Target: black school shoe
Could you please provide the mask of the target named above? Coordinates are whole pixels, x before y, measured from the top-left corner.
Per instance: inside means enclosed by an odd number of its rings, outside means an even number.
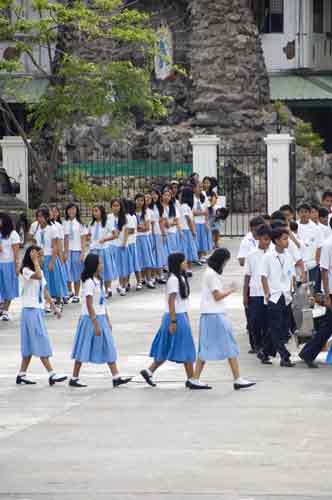
[[[68,377],[64,375],[63,376],[59,376],[55,374],[49,377],[49,385],[52,386],[56,384],[56,383],[60,383],[66,381]]]
[[[291,362],[290,359],[285,359],[280,361],[280,366],[283,367],[294,367],[295,365],[295,363]]]
[[[73,380],[75,379],[71,379],[70,378],[68,386],[69,385],[71,387],[83,388],[88,387],[86,384],[83,384],[79,382],[79,379]]]
[[[153,381],[152,377],[145,369],[140,371],[140,375],[144,378],[145,382],[152,387],[156,387],[158,385],[154,382]]]
[[[119,377],[115,379],[113,379],[113,388],[118,387],[122,385],[128,384],[132,379],[132,377],[122,378],[124,377]]]
[[[257,353],[257,357],[261,362],[263,364],[268,365],[272,365],[273,363],[269,357],[264,352],[260,351]]]
[[[188,380],[187,380],[185,384],[186,388],[187,388],[191,390],[211,390],[212,388],[211,386],[207,385],[205,385],[195,384]]]
[[[243,383],[234,382],[233,387],[235,391],[239,390],[249,388],[256,385],[256,384],[257,383],[248,381],[249,382]]]
[[[36,385],[36,382],[28,379],[24,376],[17,375],[16,380],[16,384],[19,385],[23,384],[24,385]]]

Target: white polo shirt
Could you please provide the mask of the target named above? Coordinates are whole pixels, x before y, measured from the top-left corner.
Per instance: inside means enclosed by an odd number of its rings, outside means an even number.
[[[209,267],[205,272],[203,277],[202,286],[202,290],[200,308],[200,314],[217,314],[224,313],[225,309],[224,300],[216,301],[213,295],[213,291],[223,292],[222,277],[215,271]]]
[[[264,297],[264,292],[261,279],[263,258],[271,250],[269,249],[265,251],[261,249],[256,248],[249,254],[246,260],[246,269],[245,274],[250,277],[249,289],[250,291],[250,297]]]
[[[89,314],[86,302],[86,298],[89,296],[93,296],[93,305],[96,315],[106,315],[106,303],[104,289],[102,285],[100,280],[96,278],[90,278],[83,283],[82,288],[82,315],[89,315]]]
[[[76,218],[72,220],[66,220],[63,225],[65,237],[68,237],[68,245],[69,251],[82,251],[81,237],[86,236],[87,230],[82,224],[78,222]]]
[[[303,258],[306,271],[311,270],[317,266],[316,257],[316,251],[322,247],[323,243],[323,237],[322,233],[320,229],[316,224],[310,221],[306,224],[298,223],[298,235],[304,246],[303,249]]]
[[[22,290],[21,299],[22,308],[31,308],[44,309],[45,301],[44,296],[45,288],[47,284],[43,272],[42,273],[42,279],[40,280],[30,278],[36,273],[28,267],[24,267],[22,272],[23,280],[23,286]]]
[[[320,229],[322,233],[324,241],[331,237],[332,235],[332,230],[329,224],[327,225],[326,225],[319,223],[318,226]]]
[[[38,246],[42,248],[45,256],[51,256],[53,252],[52,246],[54,240],[59,240],[59,232],[55,224],[51,225],[47,225],[44,229],[39,225],[36,232],[35,231],[34,237],[36,241]]]
[[[0,254],[0,263],[7,263],[14,262],[14,256],[13,245],[19,245],[20,243],[20,239],[19,235],[16,231],[12,230],[8,238],[3,238],[0,232],[0,245],[1,249]]]
[[[262,260],[261,275],[267,278],[270,291],[270,302],[277,303],[283,294],[287,305],[291,302],[291,289],[292,279],[295,275],[294,262],[289,252],[279,253],[274,249],[267,253],[266,253]]]
[[[331,294],[332,292],[332,235],[331,237],[327,239],[324,243],[322,247],[320,259],[320,267],[323,271],[324,270],[328,271],[329,286],[329,290]]]
[[[176,294],[175,307],[175,313],[186,313],[188,310],[189,302],[188,298],[184,299],[181,297],[179,287],[179,280],[175,275],[171,274],[167,282],[166,287],[166,309],[165,307],[166,312],[169,312],[169,305],[168,303],[169,295]]]
[[[246,236],[242,239],[237,257],[238,259],[242,259],[242,258],[246,259],[251,252],[258,247],[258,240],[255,239],[251,231]]]

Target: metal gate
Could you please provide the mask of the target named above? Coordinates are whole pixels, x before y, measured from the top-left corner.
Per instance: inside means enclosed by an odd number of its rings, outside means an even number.
[[[249,231],[249,221],[253,216],[267,213],[267,152],[265,144],[260,143],[251,150],[247,150],[224,147],[219,147],[218,152],[218,180],[220,193],[225,196],[226,202],[226,206],[229,210],[229,215],[224,224],[223,233],[226,236],[243,236]]]

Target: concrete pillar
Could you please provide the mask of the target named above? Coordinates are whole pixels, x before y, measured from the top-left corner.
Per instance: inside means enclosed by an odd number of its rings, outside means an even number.
[[[6,171],[9,177],[11,177],[20,184],[20,194],[17,195],[17,198],[23,201],[28,207],[28,151],[23,139],[19,136],[4,136],[0,143],[2,150],[3,167]]]
[[[200,135],[190,139],[190,143],[192,144],[193,148],[193,171],[199,174],[201,180],[206,176],[213,177],[217,177],[217,161],[218,157],[217,150],[220,140],[217,136],[213,135]]]
[[[268,201],[268,211],[270,214],[279,209],[281,205],[290,203],[290,144],[293,142],[294,138],[288,134],[270,134],[264,139],[267,146],[267,179]]]

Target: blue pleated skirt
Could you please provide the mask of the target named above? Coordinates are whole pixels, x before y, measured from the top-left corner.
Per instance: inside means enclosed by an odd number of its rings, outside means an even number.
[[[183,230],[182,246],[182,250],[188,262],[196,262],[200,259],[198,259],[198,254],[196,240],[193,236],[191,231],[189,230]]]
[[[195,224],[196,228],[197,238],[196,237],[197,242],[197,246],[198,252],[202,252],[205,253],[210,252],[213,248],[212,234],[210,229],[206,227],[207,226],[204,223],[200,224]]]
[[[224,314],[220,313],[221,314],[202,314],[200,318],[199,337],[198,359],[205,361],[216,361],[239,357],[239,351],[237,343],[234,336],[231,324]]]
[[[68,296],[67,282],[67,278],[66,273],[63,266],[58,257],[56,257],[54,265],[53,271],[49,271],[49,264],[51,260],[52,256],[45,256],[43,266],[43,270],[47,284],[49,293],[51,297],[56,298],[62,298]]]
[[[101,336],[97,337],[91,320],[88,315],[82,315],[79,320],[74,341],[71,357],[77,361],[84,363],[88,362],[97,364],[112,363],[116,361],[117,355],[112,333],[108,323],[106,315],[97,315],[97,321],[101,330]]]
[[[48,357],[52,356],[52,348],[44,320],[44,312],[42,309],[34,308],[23,308],[21,315],[21,351],[22,357],[34,356],[41,357]]]
[[[193,339],[191,327],[187,313],[182,313],[176,314],[177,324],[177,329],[174,335],[169,334],[169,329],[171,322],[170,314],[166,312],[163,317],[161,326],[153,341],[150,352],[150,357],[157,361],[164,361],[169,360],[177,363],[194,362],[196,358],[195,344]]]
[[[129,251],[128,247],[120,247],[114,246],[113,249],[117,269],[118,277],[121,278],[125,278],[129,276],[130,275],[129,268]]]
[[[179,240],[179,236],[178,232],[174,233],[169,233],[167,234],[166,243],[167,255],[167,259],[170,254],[180,252],[181,250]]]
[[[152,245],[154,257],[154,268],[157,269],[163,269],[167,264],[167,259],[165,250],[165,246],[163,242],[163,237],[159,234],[156,234],[152,235]]]
[[[70,251],[66,262],[67,272],[67,281],[76,283],[80,281],[81,277],[81,274],[83,270],[83,263],[81,260],[82,251]]]
[[[102,267],[103,267],[101,275],[103,281],[111,281],[115,280],[119,277],[116,264],[116,259],[114,251],[114,247],[110,246],[109,248],[98,250],[94,249],[90,252],[100,256],[102,261]]]
[[[15,262],[8,262],[6,263],[0,263],[0,299],[4,301],[5,300],[11,300],[19,296],[19,283],[16,271]]]
[[[137,237],[136,245],[137,249],[138,260],[141,270],[154,268],[154,260],[151,241],[149,235],[142,235]]]
[[[326,363],[328,364],[332,364],[332,345],[331,345],[328,351],[326,359]]]
[[[133,243],[128,246],[129,268],[129,275],[133,273],[140,272],[141,270],[138,258],[137,250],[137,246],[136,243]]]

